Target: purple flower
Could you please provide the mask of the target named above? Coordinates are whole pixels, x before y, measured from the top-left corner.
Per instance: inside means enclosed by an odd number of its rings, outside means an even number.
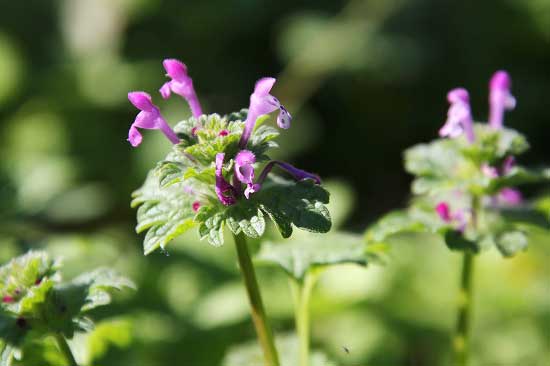
[[[503,118],[505,110],[513,110],[516,104],[516,100],[510,91],[511,87],[511,79],[509,75],[506,71],[501,70],[496,72],[495,72],[491,79],[489,84],[490,92],[489,102],[490,106],[490,111],[489,122],[490,126],[496,129],[502,128],[503,124]]]
[[[167,59],[162,62],[167,74],[172,80],[165,83],[159,91],[164,99],[168,99],[172,92],[181,96],[187,101],[194,117],[199,117],[202,113],[201,106],[193,86],[193,81],[188,75],[187,68],[185,64],[175,59]]]
[[[498,170],[495,168],[485,163],[481,165],[481,170],[483,174],[487,177],[492,178],[497,178],[499,175]]]
[[[474,141],[475,137],[473,129],[473,122],[470,109],[468,92],[462,88],[457,88],[450,91],[447,96],[449,103],[451,104],[449,108],[446,122],[443,127],[439,131],[439,135],[442,137],[447,137],[455,138],[459,136],[463,133],[465,133],[466,137],[470,143]]]
[[[440,218],[445,222],[448,223],[452,221],[449,205],[445,202],[441,202],[437,204],[435,209]]]
[[[172,143],[175,144],[179,143],[179,139],[175,133],[161,115],[159,109],[152,102],[151,96],[147,93],[140,91],[128,93],[128,99],[134,106],[140,110],[130,128],[128,136],[128,140],[134,148],[142,142],[142,136],[138,129],[138,128],[147,129],[160,129]]]
[[[512,169],[515,165],[515,158],[512,156],[507,156],[501,166],[500,170],[494,167],[484,164],[481,167],[483,174],[490,178],[497,178],[509,174]],[[497,195],[493,197],[493,203],[499,203],[509,205],[517,205],[524,201],[520,191],[512,188],[503,188]]]
[[[509,174],[512,169],[515,165],[515,157],[513,156],[509,156],[505,158],[505,159],[502,166],[502,175],[506,175]]]
[[[305,171],[297,168],[287,163],[279,161],[272,161],[267,164],[262,172],[259,177],[257,181],[252,188],[254,191],[258,191],[269,173],[275,165],[277,165],[292,175],[295,180],[300,181],[306,179],[310,179],[314,180],[316,184],[321,184],[321,180],[319,176]]]
[[[216,171],[215,169],[216,180],[215,191],[219,199],[222,204],[227,206],[232,205],[236,203],[236,191],[234,187],[228,182],[227,182],[223,176],[223,165],[225,154],[223,153],[218,153],[216,156]]]
[[[277,98],[269,94],[276,80],[275,78],[265,77],[256,82],[254,91],[250,97],[250,103],[243,133],[240,140],[239,144],[241,148],[245,147],[251,135],[258,117],[272,112],[279,109],[279,114],[277,119],[277,123],[280,128],[288,129],[292,118],[289,112],[281,104]]]
[[[454,224],[455,228],[462,233],[465,229],[467,222],[466,216],[463,210],[451,211],[449,204],[446,202],[440,202],[436,205],[435,209],[440,218],[446,223],[450,224]]]
[[[497,201],[500,203],[514,206],[519,204],[524,200],[520,191],[512,188],[504,188],[498,193],[497,197]]]
[[[235,175],[238,181],[247,185],[247,187],[244,192],[245,197],[248,199],[251,193],[256,192],[256,187],[253,182],[254,180],[255,174],[253,165],[256,161],[255,155],[250,151],[246,150],[242,150],[235,156]]]
[[[198,212],[199,208],[200,210],[201,204],[199,201],[194,201],[192,204],[192,209],[194,212]]]

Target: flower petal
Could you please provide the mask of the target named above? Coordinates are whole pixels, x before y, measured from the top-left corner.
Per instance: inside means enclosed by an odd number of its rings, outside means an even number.
[[[142,91],[135,91],[137,92],[132,92],[128,93],[128,98],[131,103],[137,108],[142,111],[145,111],[149,112],[151,111],[155,108],[152,102],[151,96],[147,93]]]
[[[187,76],[187,66],[182,62],[176,59],[166,59],[163,61],[163,65],[167,73],[167,75],[174,79],[179,79],[183,77]]]
[[[159,90],[160,93],[163,98],[163,99],[167,99],[170,97],[171,93],[171,81],[164,83],[162,87]]]

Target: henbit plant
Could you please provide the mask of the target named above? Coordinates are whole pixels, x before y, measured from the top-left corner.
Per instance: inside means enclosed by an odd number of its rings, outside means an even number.
[[[66,340],[72,338],[75,332],[89,332],[95,325],[88,315],[92,309],[111,303],[111,292],[125,288],[135,288],[133,282],[119,275],[115,271],[104,268],[85,273],[68,282],[62,282],[59,271],[61,264],[59,260],[53,260],[43,251],[30,251],[26,254],[15,258],[0,268],[0,294],[2,298],[0,309],[0,357],[2,365],[31,365],[32,354],[40,351],[39,340],[49,336],[54,338],[65,360],[56,359],[55,364],[79,366]],[[44,363],[44,356],[34,356],[40,358],[40,363]],[[52,354],[47,361],[52,361]],[[28,350],[31,354],[27,355]]]
[[[390,213],[368,229],[366,237],[369,242],[385,242],[389,236],[404,232],[430,232],[440,235],[450,249],[463,252],[463,259],[456,328],[452,342],[456,365],[466,365],[468,361],[470,325],[475,255],[483,249],[496,247],[504,257],[511,257],[527,248],[532,232],[541,229],[548,229],[548,218],[540,209],[541,205],[525,200],[515,187],[522,184],[544,182],[550,179],[550,169],[527,169],[516,164],[516,156],[528,150],[528,144],[524,136],[514,130],[503,127],[503,113],[514,108],[515,100],[510,91],[511,82],[508,73],[498,70],[490,80],[490,115],[488,124],[474,123],[471,115],[468,93],[463,87],[451,90],[448,95],[450,106],[446,123],[439,131],[441,139],[412,147],[405,152],[405,169],[415,176],[412,186],[413,197],[408,210]]]
[[[150,171],[143,186],[133,194],[132,207],[138,207],[136,232],[147,231],[144,241],[144,253],[148,254],[159,248],[164,251],[168,242],[195,226],[200,237],[216,247],[224,243],[224,225],[228,226],[234,237],[238,259],[250,302],[253,320],[267,365],[280,365],[270,326],[268,322],[245,238],[261,238],[266,228],[265,215],[271,219],[284,238],[291,237],[293,226],[315,232],[328,232],[332,224],[326,205],[330,194],[321,186],[319,177],[281,161],[271,160],[266,153],[276,146],[277,129],[267,125],[268,114],[278,110],[277,125],[285,129],[290,128],[291,116],[284,107],[270,92],[275,82],[275,78],[261,78],[256,84],[248,109],[225,115],[203,114],[186,66],[177,60],[167,59],[163,64],[171,80],[160,89],[163,98],[168,98],[172,92],[182,96],[188,103],[194,116],[178,123],[172,130],[148,94],[143,92],[130,92],[128,98],[140,111],[130,129],[128,139],[134,148],[141,143],[142,137],[137,128],[160,129],[173,144],[167,156]],[[277,166],[294,178],[290,180],[268,174]],[[260,174],[256,174],[259,163],[266,163]]]

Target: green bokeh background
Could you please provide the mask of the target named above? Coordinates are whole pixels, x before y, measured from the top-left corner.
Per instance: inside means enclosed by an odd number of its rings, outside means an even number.
[[[161,134],[147,130],[141,147],[134,149],[124,140],[136,112],[125,97],[129,90],[156,91],[165,80],[161,63],[167,57],[181,58],[188,66],[206,112],[226,113],[245,107],[256,79],[267,75],[279,78],[274,92],[294,115],[293,127],[282,135],[278,156],[325,177],[333,194],[331,209],[337,214],[339,227],[361,233],[377,216],[407,203],[410,180],[402,168],[402,151],[409,146],[435,138],[447,112],[446,91],[460,85],[470,90],[473,113],[479,121],[487,118],[487,82],[493,71],[503,68],[511,72],[518,108],[506,116],[506,124],[528,135],[532,148],[520,161],[531,166],[549,161],[550,118],[547,110],[550,85],[550,0],[439,1],[435,0],[338,1],[170,0],[0,0],[0,258],[2,263],[29,248],[43,248],[66,259],[66,277],[99,265],[114,266],[134,279],[140,291],[118,295],[114,308],[95,315],[103,321],[91,339],[78,338],[74,345],[92,342],[91,365],[116,365],[217,365],[228,349],[254,337],[230,239],[223,248],[213,248],[188,234],[168,247],[169,257],[160,253],[143,258],[140,239],[133,231],[134,213],[129,207],[129,196],[169,146]],[[351,265],[330,269],[321,278],[312,303],[313,346],[324,349],[339,365],[449,365],[449,331],[453,325],[460,258],[435,239],[415,236],[395,238],[387,265],[362,268]],[[502,259],[495,251],[483,254],[477,266],[473,365],[545,366],[550,358],[550,245],[542,235],[537,245],[513,259]],[[283,273],[262,267],[258,274],[276,332],[287,333],[293,331],[291,297]],[[186,105],[176,97],[164,102],[157,94],[154,98],[172,124],[190,115]],[[523,192],[529,197],[542,193],[545,187],[533,187]]]

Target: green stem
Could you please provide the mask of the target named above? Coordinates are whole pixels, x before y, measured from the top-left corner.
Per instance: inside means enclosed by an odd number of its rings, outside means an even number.
[[[295,307],[295,314],[296,330],[299,340],[299,366],[309,366],[310,340],[310,328],[309,323],[310,319],[309,315],[309,303],[312,290],[317,278],[316,274],[307,273],[302,283],[293,279],[290,280],[291,289],[293,294]]]
[[[55,333],[54,336],[57,342],[57,344],[60,350],[63,354],[65,358],[68,363],[68,366],[78,366],[78,365],[66,340],[64,336],[60,333]]]
[[[453,341],[453,346],[455,361],[455,365],[460,366],[467,366],[468,362],[470,341],[471,315],[473,288],[473,280],[474,252],[466,251],[463,256],[461,279],[461,286],[460,288],[457,321]],[[474,196],[472,200],[472,226],[474,230],[478,231],[479,217],[482,213],[481,206],[481,202],[479,197]]]
[[[256,278],[253,266],[248,249],[245,236],[242,233],[234,236],[239,264],[247,292],[251,308],[251,312],[258,339],[263,351],[266,366],[279,366],[279,360],[272,333],[264,308],[258,284]]]
[[[460,366],[465,366],[468,364],[469,346],[470,327],[471,319],[472,291],[472,281],[474,258],[474,254],[468,252],[464,253],[462,269],[460,294],[459,303],[458,314],[455,333],[453,341],[453,345],[455,356],[455,365]]]

